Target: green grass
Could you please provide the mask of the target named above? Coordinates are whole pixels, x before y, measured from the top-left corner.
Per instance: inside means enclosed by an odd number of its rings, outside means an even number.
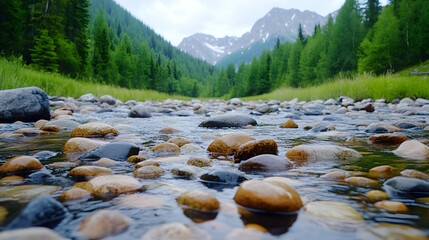
[[[185,100],[189,100],[192,98],[180,96],[171,95],[150,90],[134,90],[88,82],[81,80],[75,80],[58,74],[41,72],[23,66],[17,63],[9,62],[4,58],[0,58],[0,90],[35,86],[44,90],[48,95],[55,96],[64,96],[77,98],[86,93],[91,93],[99,97],[103,95],[109,94],[122,101],[133,100],[143,101],[148,100],[164,100],[169,98]]]

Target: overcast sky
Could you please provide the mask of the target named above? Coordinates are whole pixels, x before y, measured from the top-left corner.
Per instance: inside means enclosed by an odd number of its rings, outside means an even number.
[[[313,11],[324,16],[339,9],[346,0],[242,0],[114,0],[119,4],[162,36],[176,46],[180,43],[182,39],[195,33],[203,33],[212,35],[216,37],[233,36],[239,37],[250,30],[254,23],[265,15],[274,7],[278,7],[286,9],[294,8],[302,11],[307,10]],[[379,2],[385,2],[388,0],[382,0]]]

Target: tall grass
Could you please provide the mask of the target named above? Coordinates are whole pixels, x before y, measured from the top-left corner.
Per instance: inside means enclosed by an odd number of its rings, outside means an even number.
[[[13,62],[8,61],[4,58],[0,58],[0,90],[35,86],[44,90],[48,95],[55,96],[64,96],[77,98],[86,93],[92,93],[99,97],[103,95],[109,94],[122,101],[133,100],[143,101],[148,100],[164,100],[170,98],[185,100],[189,100],[192,98],[180,96],[171,95],[150,90],[134,90],[95,83],[75,80],[58,74],[42,72],[37,71]]]

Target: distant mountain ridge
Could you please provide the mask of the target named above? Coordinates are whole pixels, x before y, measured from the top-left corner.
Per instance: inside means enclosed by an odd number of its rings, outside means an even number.
[[[327,22],[329,15],[324,17],[314,12],[308,11],[302,12],[296,9],[291,9],[287,10],[279,8],[274,8],[254,24],[251,30],[240,37],[228,36],[221,38],[216,38],[213,36],[201,33],[197,33],[183,39],[178,48],[197,58],[204,60],[213,65],[223,66],[231,62],[238,64],[244,61],[248,63],[252,60],[254,56],[259,56],[264,49],[272,49],[278,37],[282,41],[295,41],[298,34],[298,28],[301,23],[304,34],[311,35],[314,31],[314,26],[318,24],[322,26]]]

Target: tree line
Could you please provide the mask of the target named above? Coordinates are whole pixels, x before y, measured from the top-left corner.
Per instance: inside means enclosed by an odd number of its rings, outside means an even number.
[[[369,0],[362,6],[355,0],[346,0],[335,20],[331,16],[324,27],[315,26],[314,33],[310,36],[304,36],[300,25],[298,37],[295,43],[286,42],[282,44],[278,41],[273,51],[266,51],[258,58],[254,58],[251,64],[247,65],[243,63],[236,68],[233,63],[221,69],[214,92],[214,96],[222,96],[228,94],[233,97],[239,97],[266,93],[282,86],[303,87],[322,83],[337,76],[349,77],[359,73],[384,74],[388,72],[395,72],[429,59],[429,5],[426,0],[392,0],[386,7],[381,7],[378,0]]]

